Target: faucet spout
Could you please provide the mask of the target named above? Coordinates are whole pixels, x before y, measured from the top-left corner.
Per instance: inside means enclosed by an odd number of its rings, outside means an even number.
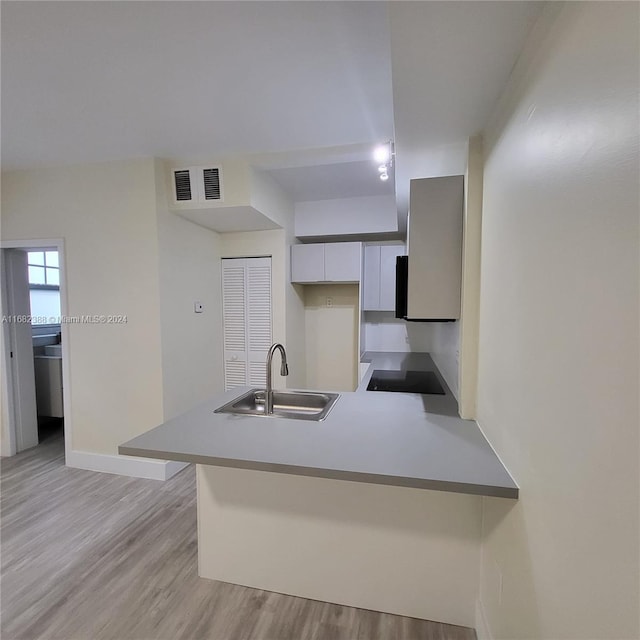
[[[289,374],[285,348],[279,343],[275,343],[271,345],[268,353],[266,363],[266,387],[265,410],[265,414],[269,415],[273,413],[273,399],[272,376],[272,362],[273,356],[276,351],[280,351],[281,357],[281,361],[280,376],[286,376]]]

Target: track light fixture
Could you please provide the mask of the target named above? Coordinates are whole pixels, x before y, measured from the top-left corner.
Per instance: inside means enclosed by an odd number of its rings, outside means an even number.
[[[385,142],[387,143],[376,146],[373,152],[373,157],[376,162],[380,163],[378,167],[379,177],[381,181],[387,181],[389,178],[389,170],[393,165],[393,158],[394,154],[392,141]]]

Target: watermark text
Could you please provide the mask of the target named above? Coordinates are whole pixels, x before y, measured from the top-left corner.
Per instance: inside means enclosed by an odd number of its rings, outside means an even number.
[[[114,315],[90,315],[68,316],[43,316],[21,315],[2,315],[2,324],[125,324],[128,322],[127,315],[120,314]]]

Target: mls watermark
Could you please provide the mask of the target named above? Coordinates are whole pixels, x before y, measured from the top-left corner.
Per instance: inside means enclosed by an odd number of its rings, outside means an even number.
[[[101,324],[125,324],[128,322],[127,315],[119,314],[115,315],[91,315],[69,316],[42,316],[20,315],[2,315],[2,324]]]

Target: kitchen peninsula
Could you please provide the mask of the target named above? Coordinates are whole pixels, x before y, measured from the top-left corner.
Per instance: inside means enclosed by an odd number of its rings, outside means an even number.
[[[120,446],[121,454],[197,463],[199,572],[203,577],[321,600],[473,627],[479,560],[481,496],[517,498],[519,490],[476,424],[452,415],[449,389],[441,412],[420,394],[363,392],[372,373],[368,371],[358,392],[343,393],[323,422],[213,413],[216,409],[247,391],[241,388],[221,393],[192,410]]]

